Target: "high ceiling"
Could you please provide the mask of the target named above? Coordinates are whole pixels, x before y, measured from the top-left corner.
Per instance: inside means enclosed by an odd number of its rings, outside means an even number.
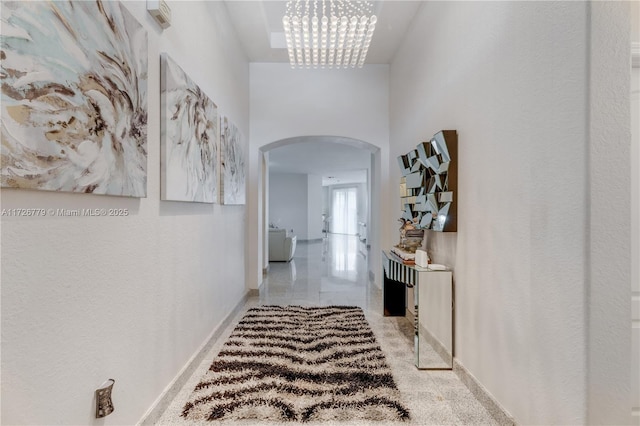
[[[244,47],[250,62],[288,62],[288,56],[286,48],[282,45],[283,37],[282,19],[287,2],[279,0],[267,1],[249,1],[225,0],[231,21]],[[378,21],[367,57],[366,64],[390,64],[397,49],[403,40],[411,22],[422,2],[418,1],[400,1],[389,0],[385,1],[374,1],[374,8]],[[271,48],[272,35],[274,39],[274,45],[283,46],[278,48]]]
[[[366,170],[370,165],[370,151],[331,142],[324,137],[316,140],[280,147],[270,151],[270,170],[274,172],[303,173],[322,175],[324,184],[364,182],[366,178]],[[250,62],[281,62],[288,63],[289,59],[284,41],[282,18],[285,12],[287,1],[275,0],[265,1],[225,0],[231,22],[235,29]],[[402,42],[422,1],[405,1],[388,0],[374,2],[374,12],[379,20],[367,55],[366,64],[390,64],[399,46]],[[326,72],[342,72],[334,69]]]

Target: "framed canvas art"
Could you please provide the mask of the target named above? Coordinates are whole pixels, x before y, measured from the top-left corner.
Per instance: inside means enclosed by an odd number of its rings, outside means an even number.
[[[161,54],[162,135],[161,160],[161,200],[213,203],[218,199],[218,151],[219,126],[217,106],[167,54]]]
[[[80,1],[50,2],[4,1],[0,4],[2,20],[0,27],[2,100],[1,107],[2,128],[1,183],[3,187],[141,197],[147,197],[147,72],[148,68],[147,33],[121,3],[116,1],[94,2]]]
[[[245,187],[246,174],[245,165],[245,159],[241,135],[237,127],[226,117],[221,117],[221,175],[221,196],[222,204],[230,205],[234,204],[241,205],[246,204]]]

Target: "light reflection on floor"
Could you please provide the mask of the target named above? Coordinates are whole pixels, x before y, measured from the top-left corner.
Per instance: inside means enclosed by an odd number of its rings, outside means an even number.
[[[375,285],[369,283],[368,276],[365,244],[355,236],[336,234],[329,234],[327,238],[318,241],[298,243],[294,258],[289,262],[270,262],[269,271],[260,290],[260,304],[330,305],[334,304],[359,306],[367,310],[372,302],[371,296],[376,294]]]

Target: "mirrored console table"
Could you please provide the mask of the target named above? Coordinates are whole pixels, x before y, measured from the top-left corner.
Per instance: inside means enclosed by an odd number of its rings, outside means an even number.
[[[452,369],[453,363],[453,312],[454,306],[453,293],[452,270],[433,270],[403,263],[402,259],[389,252],[383,251],[382,256],[384,277],[383,294],[384,316],[404,316],[413,321],[414,327],[414,346],[416,367],[420,369]]]

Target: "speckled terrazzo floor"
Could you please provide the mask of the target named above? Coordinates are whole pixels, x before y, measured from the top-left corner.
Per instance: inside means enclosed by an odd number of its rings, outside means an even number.
[[[413,341],[407,330],[407,322],[402,318],[389,318],[382,315],[382,294],[368,279],[366,264],[366,248],[355,236],[331,235],[321,242],[299,243],[294,259],[288,263],[271,263],[269,273],[262,286],[259,297],[252,297],[224,331],[205,358],[165,411],[157,425],[195,425],[179,416],[191,392],[247,309],[259,304],[296,305],[308,306],[321,305],[353,305],[362,307],[392,370],[404,403],[411,411],[412,421],[403,424],[422,425],[491,425],[498,424],[452,371],[433,371],[417,370],[414,365]],[[205,422],[201,424],[248,425],[289,425],[293,423],[264,422],[260,423],[252,420],[239,422]],[[363,425],[380,423],[360,422],[322,422],[321,425]]]

